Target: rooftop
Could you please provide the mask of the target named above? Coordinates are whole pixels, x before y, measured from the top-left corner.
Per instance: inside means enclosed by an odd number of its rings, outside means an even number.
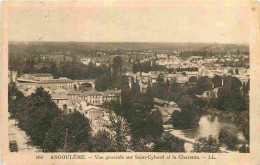
[[[71,83],[74,82],[70,79],[66,78],[67,79],[63,78],[61,79],[52,79],[40,81],[39,84],[54,83]]]
[[[37,73],[32,75],[35,77],[53,77],[53,75],[49,73]]]
[[[157,98],[154,98],[154,102],[161,104],[167,103],[167,101]]]

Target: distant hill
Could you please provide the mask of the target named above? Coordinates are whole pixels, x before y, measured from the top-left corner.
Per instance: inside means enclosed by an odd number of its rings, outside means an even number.
[[[213,43],[215,44],[209,43],[163,43],[135,42],[92,42],[94,43],[88,42],[11,42],[10,41],[9,46],[28,47],[35,46],[35,48],[39,48],[43,47],[52,49],[59,48],[64,48],[72,50],[83,50],[81,49],[88,50],[92,49],[111,50],[119,49],[126,50],[144,50],[148,49],[155,50],[166,50],[187,49],[203,49],[208,48],[213,46],[217,47],[222,46],[234,47],[239,45],[231,44],[219,44]]]

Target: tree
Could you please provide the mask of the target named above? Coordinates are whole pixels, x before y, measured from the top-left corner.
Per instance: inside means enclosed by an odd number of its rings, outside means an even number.
[[[91,128],[89,124],[89,120],[77,111],[72,114],[70,114],[66,116],[61,116],[53,121],[51,127],[46,134],[43,145],[43,151],[48,152],[54,152],[59,150],[57,149],[62,149],[63,147],[63,151],[68,152],[77,152],[90,151],[91,147],[91,142],[90,144],[91,136]],[[64,146],[65,144],[65,140],[67,145],[65,148]],[[68,130],[67,133],[67,138],[66,135],[66,129]],[[64,138],[66,137],[67,139]]]
[[[198,126],[199,120],[199,116],[194,110],[190,109],[191,110],[185,109],[184,108],[181,112],[177,111],[174,111],[171,116],[171,120],[174,127],[178,129],[182,129],[185,128],[185,129],[189,128],[193,128]]]
[[[155,111],[151,111],[148,116],[146,122],[145,121],[143,128],[144,126],[144,132],[146,135],[146,137],[150,136],[154,138],[157,138],[161,136],[163,132],[163,122],[161,113],[157,110]]]
[[[121,102],[122,116],[128,119],[135,113],[135,109],[134,111],[133,106],[131,99],[129,98],[133,97],[131,95],[130,89],[128,85],[129,84],[125,85],[124,86],[121,92]]]
[[[154,96],[153,94],[152,87],[149,85],[147,88],[146,92],[143,97],[143,101],[142,99],[143,105],[146,107],[142,108],[148,111],[152,110],[154,107],[154,101],[153,96]]]
[[[65,138],[66,134],[66,122],[64,118],[66,117],[62,116],[59,116],[61,117],[58,117],[52,122],[51,127],[46,133],[44,140],[42,149],[44,153],[45,152],[51,152],[64,151]]]
[[[144,139],[140,138],[135,141],[133,141],[133,151],[136,152],[152,152],[152,148],[151,146],[153,138],[148,138]]]
[[[235,70],[235,74],[237,74],[238,76],[239,72],[238,68],[237,67]]]
[[[229,134],[226,140],[226,144],[229,150],[236,150],[237,148],[238,143],[238,139],[236,135],[230,134]]]
[[[181,116],[181,112],[177,110],[175,110],[171,115],[171,119],[172,123],[175,128],[181,128],[183,124],[182,123]]]
[[[10,112],[11,116],[14,117],[15,117],[16,114],[20,112],[20,107],[21,101],[25,99],[25,98],[22,92],[20,92],[17,88],[15,83],[11,83],[9,84],[8,85],[8,112]]]
[[[121,116],[117,116],[111,109],[109,112],[109,114],[110,124],[107,126],[108,128],[111,132],[111,136],[112,142],[111,147],[113,151],[122,152],[129,151],[131,147],[131,141],[130,130],[128,122],[122,117]]]
[[[218,139],[219,139],[220,142],[226,144],[228,148],[228,149],[232,150],[236,150],[237,148],[238,140],[237,136],[223,129],[221,129],[219,135]]]
[[[138,65],[135,60],[132,67],[132,72],[135,73],[137,73],[139,71],[138,69]]]
[[[227,137],[228,139],[229,134],[225,129],[221,129],[219,135],[219,137],[218,138],[221,143],[226,143]]]
[[[239,152],[242,153],[249,153],[249,147],[245,144],[244,144],[239,148]]]
[[[122,62],[123,62],[120,56],[115,56],[113,59],[112,67],[113,71],[113,77],[115,80],[117,76],[121,75],[122,69]]]
[[[57,64],[53,62],[50,69],[50,73],[53,75],[54,79],[57,79],[59,77],[58,72],[56,65]]]
[[[193,105],[193,99],[188,95],[185,95],[181,96],[181,97],[178,102],[178,106],[182,109],[191,109]]]
[[[50,129],[52,121],[58,116],[62,113],[61,112],[58,108],[55,103],[51,101],[51,96],[42,88],[37,88],[35,93],[34,93],[30,96],[24,100],[20,106],[22,110],[21,111],[18,116],[19,123],[18,125],[21,129],[25,130],[26,134],[30,136],[32,140],[34,145],[42,146],[44,138],[46,132]]]
[[[100,77],[96,78],[95,83],[95,89],[98,91],[105,91],[109,88],[111,84],[110,79],[107,75],[104,74]]]
[[[39,71],[36,72],[41,73],[46,73],[50,72],[50,69],[47,67],[43,67],[37,70]]]
[[[205,91],[209,91],[207,90],[211,89],[212,85],[212,81],[206,76],[204,77],[200,77],[197,82],[198,95],[199,94],[200,94],[204,92]]]
[[[158,76],[158,84],[160,85],[164,83],[164,76],[161,72]]]
[[[249,129],[250,131],[249,127],[250,129],[249,124],[249,110],[242,112],[239,114],[239,118],[237,119],[239,126],[240,130],[242,130],[243,134],[245,138],[245,139],[249,141],[249,136],[250,134]]]
[[[98,131],[92,138],[91,143],[92,143],[92,147],[91,151],[94,152],[114,152],[117,151],[113,149],[116,149],[111,147],[112,145],[112,141],[110,133],[106,132],[108,131],[103,130],[102,131]]]
[[[194,83],[198,81],[196,80],[198,80],[196,76],[191,76],[189,79],[190,84],[191,83]]]
[[[221,110],[230,111],[234,111],[238,112],[243,111],[248,109],[248,105],[247,107],[245,98],[243,98],[242,93],[240,89],[242,85],[242,84],[238,78],[229,76],[224,78],[224,83],[223,87],[220,88],[218,92],[218,97],[216,105],[216,107],[220,109]]]
[[[154,142],[153,151],[156,152],[185,152],[184,145],[184,141],[183,141],[176,137],[172,135],[168,134],[164,134],[160,139],[158,139]]]
[[[203,152],[216,153],[220,151],[220,144],[217,139],[216,139],[210,135],[209,137],[201,138],[197,140],[196,141],[193,145],[193,152]]]
[[[215,76],[214,76],[212,80],[215,88],[223,86],[222,85],[222,76],[217,75]]]

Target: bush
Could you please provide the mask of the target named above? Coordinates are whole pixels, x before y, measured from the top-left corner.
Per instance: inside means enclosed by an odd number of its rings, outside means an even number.
[[[245,144],[244,144],[239,148],[239,152],[242,153],[249,153],[249,146],[248,146]]]
[[[156,152],[185,152],[184,147],[184,141],[172,135],[168,134],[164,134],[160,139],[155,140],[155,143],[153,147],[153,151]]]
[[[226,141],[226,144],[229,150],[236,150],[237,148],[238,140],[237,136],[233,135],[234,134],[229,134],[229,135]]]
[[[193,152],[203,152],[216,153],[220,151],[219,148],[220,148],[220,144],[218,140],[210,135],[209,137],[203,138],[198,139],[193,145]]]
[[[218,138],[220,142],[226,144],[228,149],[231,150],[235,150],[237,149],[238,139],[236,135],[232,135],[234,134],[228,132],[227,130],[221,129],[220,134],[219,132],[219,136]]]
[[[221,143],[226,143],[226,141],[228,137],[228,132],[226,130],[222,129],[221,128],[219,135],[219,137],[218,138]]]

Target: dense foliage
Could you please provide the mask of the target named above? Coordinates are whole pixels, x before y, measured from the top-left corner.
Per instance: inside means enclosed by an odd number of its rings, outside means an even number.
[[[37,88],[35,93],[25,98],[17,89],[14,84],[10,84],[9,87],[9,110],[11,114],[15,114],[16,119],[18,119],[18,127],[26,132],[26,133],[30,138],[33,144],[40,147],[46,152],[65,151],[75,152],[82,151],[88,151],[90,146],[89,144],[89,140],[91,136],[90,133],[91,130],[88,119],[78,113],[74,113],[66,116],[64,116],[62,112],[51,99],[51,95],[42,88]],[[66,128],[67,130],[67,147],[65,147],[65,142]]]
[[[64,148],[65,152],[78,152],[89,151],[91,147],[91,144],[89,139],[91,138],[91,133],[90,135],[91,130],[88,119],[78,112],[73,113],[65,116],[61,116],[54,119],[52,123],[51,128],[47,131],[42,149],[46,152],[53,152],[58,151]],[[66,143],[65,145],[65,141],[66,139]]]
[[[203,152],[216,153],[220,151],[220,144],[217,139],[216,139],[210,135],[209,137],[201,138],[196,141],[193,145],[193,152]]]
[[[172,135],[168,134],[164,134],[162,137],[156,140],[154,145],[153,147],[153,151],[156,152],[185,152],[184,147],[184,141],[183,141],[176,137]]]
[[[116,152],[116,148],[113,148],[113,141],[111,137],[110,133],[104,130],[100,131],[98,131],[92,138],[91,143],[92,147],[91,151],[94,152]]]
[[[55,103],[51,101],[51,97],[47,92],[42,89],[44,88],[37,88],[35,93],[28,97],[24,98],[16,108],[20,109],[17,116],[19,122],[18,126],[22,129],[25,130],[26,134],[30,136],[32,140],[34,145],[42,146],[45,135],[45,134],[51,127],[51,123],[55,118],[61,114],[61,112],[58,108]]]
[[[231,150],[235,150],[237,149],[238,141],[238,137],[232,133],[227,131],[228,130],[222,129],[221,128],[219,135],[218,139],[219,139],[220,142],[226,144],[228,149]]]

